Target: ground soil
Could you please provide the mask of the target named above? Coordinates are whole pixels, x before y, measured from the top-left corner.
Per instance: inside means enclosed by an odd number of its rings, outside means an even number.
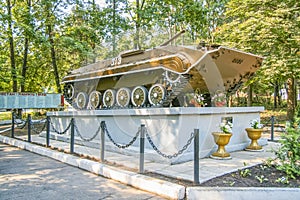
[[[287,179],[285,173],[279,170],[274,166],[260,165],[241,170],[221,176],[200,184],[200,186],[205,187],[281,187],[300,188],[300,176],[295,179]],[[146,175],[176,183],[183,185],[190,186],[196,185],[192,182],[184,180],[176,179],[161,175],[150,172],[146,172],[145,175]],[[29,130],[26,127],[22,129],[15,129],[15,137],[27,135]],[[114,163],[106,162],[106,164],[115,166],[123,169],[132,171],[136,171],[136,169],[129,169],[121,165]],[[0,134],[11,137],[11,131],[7,131]],[[0,131],[6,129],[10,127],[10,125],[6,125],[4,126],[0,126]],[[41,130],[43,127],[43,125],[35,125],[36,130]],[[89,159],[98,160],[94,158],[81,155],[77,155]],[[276,133],[276,137],[280,136],[280,133]],[[269,138],[269,135],[264,135],[263,137]],[[54,150],[63,151],[69,153],[63,150],[59,149]]]
[[[218,187],[285,187],[300,188],[300,176],[295,179],[287,179],[285,173],[281,171],[277,170],[275,166],[258,165],[253,167],[232,173],[216,178],[210,180],[200,185],[209,187],[213,186]]]

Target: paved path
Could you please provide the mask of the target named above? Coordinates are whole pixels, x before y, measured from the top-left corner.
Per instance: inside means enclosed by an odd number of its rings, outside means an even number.
[[[40,199],[38,200],[69,199],[75,200],[78,199],[94,199],[137,199],[141,200],[146,199],[164,199],[152,193],[148,193],[100,176],[95,175],[80,169],[68,165],[46,157],[4,144],[0,142],[0,200],[6,200],[10,199],[17,200],[21,199],[24,200]]]

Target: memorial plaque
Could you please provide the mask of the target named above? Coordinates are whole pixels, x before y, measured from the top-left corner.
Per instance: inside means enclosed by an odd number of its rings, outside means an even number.
[[[19,109],[50,108],[57,108],[61,106],[61,94],[56,94],[36,93],[0,93],[0,109]]]

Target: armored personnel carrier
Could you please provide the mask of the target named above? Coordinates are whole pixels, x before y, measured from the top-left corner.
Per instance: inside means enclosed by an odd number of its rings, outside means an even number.
[[[118,57],[88,65],[72,71],[62,81],[64,88],[64,98],[77,109],[102,109],[125,108],[155,107],[184,106],[189,106],[187,98],[190,94],[200,93],[204,98],[206,102],[206,106],[212,106],[211,99],[214,95],[220,93],[229,94],[234,92],[246,81],[253,76],[255,72],[262,64],[262,57],[247,53],[238,50],[216,45],[212,46],[203,45],[198,48],[168,45],[171,40],[162,45],[152,49],[146,50],[134,50],[121,53]],[[178,33],[172,40],[180,35]]]

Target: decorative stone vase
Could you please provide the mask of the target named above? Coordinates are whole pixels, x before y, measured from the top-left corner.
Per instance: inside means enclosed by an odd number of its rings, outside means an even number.
[[[231,159],[230,153],[226,152],[225,147],[229,142],[232,135],[232,133],[214,132],[212,134],[214,138],[215,143],[219,146],[218,147],[217,151],[213,153],[210,157],[212,158],[219,159]]]
[[[262,149],[262,147],[258,144],[257,140],[261,138],[261,135],[263,131],[263,129],[246,128],[245,130],[247,131],[247,136],[248,134],[249,139],[251,139],[251,143],[250,144],[245,150],[254,151],[261,151]]]

